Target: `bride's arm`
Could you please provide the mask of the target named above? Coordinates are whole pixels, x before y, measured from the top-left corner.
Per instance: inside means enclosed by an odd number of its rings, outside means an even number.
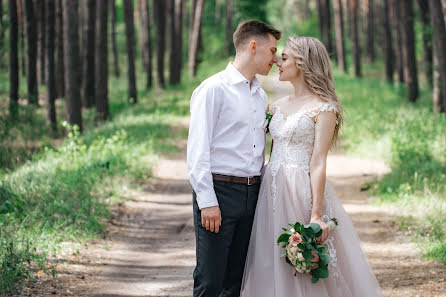
[[[327,156],[333,136],[336,123],[336,115],[334,112],[326,111],[321,113],[317,116],[317,120],[315,126],[315,136],[313,152],[310,164],[310,178],[313,202],[312,212],[310,221],[321,225],[323,232],[320,238],[320,242],[324,242],[328,236],[328,227],[322,220],[322,207],[324,196],[326,176],[326,166]]]

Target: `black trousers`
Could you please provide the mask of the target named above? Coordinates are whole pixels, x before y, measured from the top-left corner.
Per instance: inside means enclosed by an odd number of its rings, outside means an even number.
[[[218,233],[213,233],[207,230],[202,226],[201,217],[201,212],[197,205],[195,191],[193,195],[194,222],[196,241],[196,257],[197,261],[193,276],[194,276],[194,282],[193,297],[239,297],[244,268],[260,185],[245,185],[214,181],[214,188],[220,207],[222,218],[222,224]]]

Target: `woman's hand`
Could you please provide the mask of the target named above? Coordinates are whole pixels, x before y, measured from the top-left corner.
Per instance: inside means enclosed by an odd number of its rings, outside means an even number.
[[[310,221],[310,223],[315,223],[320,225],[322,230],[322,234],[321,235],[318,239],[318,244],[322,244],[328,237],[329,233],[329,226],[319,218],[314,218],[312,217]]]

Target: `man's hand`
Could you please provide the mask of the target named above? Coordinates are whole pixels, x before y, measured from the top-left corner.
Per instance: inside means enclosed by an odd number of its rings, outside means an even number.
[[[202,225],[204,227],[208,230],[212,232],[218,233],[221,225],[221,214],[219,206],[212,206],[214,207],[210,207],[201,209],[201,213]]]

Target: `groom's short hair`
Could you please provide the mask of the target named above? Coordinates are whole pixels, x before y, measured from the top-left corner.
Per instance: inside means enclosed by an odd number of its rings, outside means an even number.
[[[282,33],[270,25],[258,20],[245,20],[239,24],[236,30],[233,35],[233,40],[236,50],[239,49],[248,42],[251,41],[253,37],[259,37],[263,38],[268,39],[268,34],[272,34],[277,40],[280,40]]]

